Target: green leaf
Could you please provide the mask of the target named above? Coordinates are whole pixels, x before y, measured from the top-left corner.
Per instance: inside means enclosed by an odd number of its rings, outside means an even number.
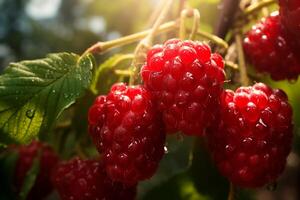
[[[14,185],[13,183],[15,170],[15,166],[18,159],[18,153],[13,151],[7,151],[0,155],[0,178],[1,176],[0,183],[0,199],[3,200],[10,200],[17,199],[16,196],[13,186]]]
[[[27,197],[30,191],[34,185],[37,177],[39,173],[40,167],[40,156],[37,156],[33,161],[32,165],[30,169],[27,173],[23,182],[21,190],[19,194],[19,199],[22,200],[26,200]]]
[[[167,140],[167,152],[160,163],[159,168],[154,176],[149,180],[144,181],[139,183],[138,188],[138,195],[139,195],[138,199],[142,199],[152,190],[176,175],[183,172],[187,171],[190,166],[191,162],[191,155],[193,147],[194,138],[190,137],[185,137],[181,139],[176,138],[176,136],[169,136]]]
[[[26,143],[37,136],[42,131],[48,130],[64,109],[70,106],[77,98],[81,96],[85,89],[89,87],[90,81],[92,76],[93,58],[90,54],[83,57],[74,54],[64,53],[51,54],[46,57],[47,58],[10,64],[9,66],[0,77],[0,133],[0,141],[3,143]]]
[[[95,73],[95,75],[90,87],[91,91],[95,94],[106,94],[114,83],[120,81],[120,77],[116,74],[114,72],[115,69],[121,69],[125,67],[128,67],[128,65],[120,65],[121,62],[127,60],[132,59],[132,54],[116,54],[108,59],[98,67]]]

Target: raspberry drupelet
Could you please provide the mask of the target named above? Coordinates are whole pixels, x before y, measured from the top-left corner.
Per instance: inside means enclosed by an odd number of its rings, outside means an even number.
[[[128,86],[121,83],[113,85],[107,96],[99,96],[95,101],[89,111],[89,131],[92,138],[99,151],[103,156],[104,163],[107,173],[113,180],[122,182],[130,185],[142,180],[150,178],[155,172],[164,153],[165,133],[164,126],[161,119],[161,115],[157,111],[152,100],[151,94],[142,86]]]
[[[34,159],[38,158],[40,163],[40,169],[34,184],[27,197],[27,199],[34,200],[38,200],[42,199],[48,195],[53,189],[50,179],[50,175],[54,167],[55,167],[59,160],[58,156],[50,146],[44,143],[37,141],[32,141],[29,145],[18,146],[12,147],[19,153],[18,158],[16,165],[15,172],[15,185],[18,192],[20,192],[24,182],[27,172],[31,169]]]
[[[170,39],[162,45],[156,45],[149,50],[147,56],[147,61],[142,68],[141,73],[142,79],[146,88],[153,94],[158,108],[162,113],[164,122],[168,133],[173,133],[180,131],[187,135],[202,135],[204,130],[214,119],[215,114],[218,109],[219,103],[219,97],[222,91],[222,88],[225,77],[224,69],[224,63],[222,58],[219,54],[211,53],[210,47],[204,43],[192,41],[184,41],[177,39]]]
[[[283,28],[280,21],[280,17],[278,12],[273,12],[269,17],[265,18],[260,22],[252,27],[252,29],[247,33],[243,43],[244,48],[246,56],[248,60],[253,66],[256,70],[260,72],[264,72],[269,74],[273,80],[281,80],[286,79],[293,80],[297,79],[300,72],[300,63],[296,53],[291,45],[287,36],[286,32]]]
[[[210,147],[213,157],[221,173],[230,180],[233,184],[243,187],[260,187],[269,183],[275,182],[278,177],[283,171],[286,163],[286,159],[291,149],[292,136],[293,132],[292,117],[292,110],[288,102],[286,94],[281,90],[271,88],[262,83],[258,83],[251,87],[240,87],[234,92],[230,90],[226,90],[223,95],[220,113],[220,118],[216,124],[219,126],[210,127],[208,136]]]
[[[104,169],[103,163],[98,160],[84,160],[77,158],[72,159],[72,160],[60,163],[54,171],[52,175],[52,180],[53,184],[57,190],[62,200],[117,200],[121,199],[126,200],[134,200],[136,195],[136,186],[128,187],[120,183],[113,182],[107,175]]]

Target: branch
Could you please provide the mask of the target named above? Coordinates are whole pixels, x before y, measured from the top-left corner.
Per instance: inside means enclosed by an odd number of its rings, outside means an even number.
[[[240,0],[223,0],[221,3],[220,8],[221,6],[221,11],[214,29],[214,34],[218,36],[219,37],[224,39],[228,31],[233,23],[235,16],[236,12],[239,10],[239,6]]]

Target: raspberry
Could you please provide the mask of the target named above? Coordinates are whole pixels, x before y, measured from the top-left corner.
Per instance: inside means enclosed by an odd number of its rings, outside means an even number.
[[[292,40],[297,46],[298,52],[300,49],[300,1],[298,0],[279,0],[280,12],[281,17],[281,21],[284,27],[290,35],[290,36]]]
[[[284,32],[280,23],[280,18],[277,12],[273,12],[269,17],[265,18],[259,23],[253,26],[251,30],[248,32],[243,44],[244,46],[245,53],[248,59],[258,71],[262,72],[266,72],[270,74],[272,79],[277,80],[288,79],[292,80],[297,78],[300,73],[300,63],[297,57],[293,51],[293,49],[288,41],[287,35]]]
[[[53,169],[58,162],[58,157],[52,148],[48,145],[44,143],[38,141],[34,141],[27,146],[21,146],[14,148],[18,151],[19,155],[16,165],[15,172],[15,185],[19,193],[20,191],[27,173],[31,168],[34,160],[40,152],[40,170],[35,182],[32,188],[27,197],[27,199],[31,200],[36,199],[40,200],[47,196],[53,189],[50,179],[50,174]]]
[[[122,182],[130,185],[142,180],[149,178],[154,174],[164,153],[165,132],[160,115],[154,107],[150,93],[146,89],[141,86],[130,86],[120,83],[113,86],[107,96],[99,96],[95,101],[89,112],[89,130],[95,144],[100,152],[103,156],[105,168],[108,174],[113,180]]]
[[[226,90],[222,96],[222,100],[219,120],[216,127],[213,127],[208,130],[208,138],[213,157],[221,173],[226,177],[234,184],[243,187],[259,187],[274,182],[283,171],[285,166],[286,160],[291,148],[292,136],[292,110],[287,100],[287,96],[282,90],[276,89],[273,90],[269,87],[262,83],[258,83],[251,87],[241,87],[234,92],[230,90]]]
[[[212,54],[209,46],[201,42],[187,41],[182,41],[178,39],[172,39],[167,41],[162,45],[157,45],[150,49],[147,55],[147,62],[142,68],[141,73],[144,84],[147,89],[152,92],[159,109],[163,114],[163,119],[165,123],[168,133],[173,133],[180,131],[188,135],[202,135],[204,130],[213,120],[219,104],[219,97],[221,93],[223,84],[225,78],[224,67],[224,63],[222,57],[218,54]]]
[[[128,187],[120,183],[112,182],[109,178],[105,172],[103,165],[101,161],[93,160],[82,160],[78,158],[75,158],[67,162],[63,162],[59,164],[52,174],[52,178],[53,184],[57,190],[62,200],[100,200],[104,199],[109,200],[117,200],[122,199],[127,200],[131,200],[135,199],[136,191],[136,186]]]

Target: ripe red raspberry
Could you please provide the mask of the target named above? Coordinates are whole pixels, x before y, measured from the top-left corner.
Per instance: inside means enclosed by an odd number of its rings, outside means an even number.
[[[228,89],[223,93],[220,114],[220,118],[215,127],[208,130],[208,134],[210,146],[214,159],[221,173],[229,179],[234,184],[243,187],[259,187],[272,182],[276,181],[277,177],[283,172],[285,166],[286,160],[291,148],[292,136],[292,110],[288,102],[286,94],[282,90],[276,89],[273,90],[269,87],[262,83],[258,83],[251,87],[241,87],[234,92]]]
[[[163,114],[163,118],[168,132],[173,133],[180,131],[188,135],[202,135],[204,128],[210,124],[219,105],[219,97],[221,93],[225,75],[223,68],[224,64],[222,57],[218,54],[212,54],[209,46],[201,42],[187,41],[182,41],[178,39],[170,39],[162,45],[157,45],[150,49],[147,55],[147,61],[141,71],[142,78],[145,86],[154,96],[159,109]]]
[[[100,200],[104,199],[109,200],[117,200],[121,199],[128,200],[134,200],[136,193],[136,186],[128,187],[120,183],[112,182],[109,178],[105,172],[104,167],[101,161],[93,160],[82,160],[78,158],[75,158],[67,162],[63,162],[59,164],[52,174],[52,178],[53,184],[57,190],[62,200]]]
[[[286,29],[290,36],[292,41],[292,43],[297,45],[296,48],[299,52],[300,48],[300,1],[298,0],[279,0],[280,12],[281,17],[281,21],[285,29]]]
[[[277,12],[273,12],[269,17],[265,18],[259,23],[253,26],[251,30],[248,32],[243,44],[244,46],[245,53],[248,59],[258,71],[262,72],[266,72],[270,74],[272,79],[276,80],[289,79],[296,79],[300,73],[300,64],[299,60],[293,51],[293,49],[288,41],[287,36],[282,28],[280,22],[280,18]]]
[[[107,96],[99,96],[95,101],[89,112],[89,130],[95,144],[98,148],[99,152],[102,153],[106,170],[111,179],[128,184],[134,184],[139,181],[149,178],[154,174],[164,153],[164,148],[165,136],[164,127],[160,115],[154,107],[150,93],[146,89],[141,86],[127,86],[122,83],[113,86]]]
[[[44,198],[51,192],[53,188],[50,179],[50,174],[51,172],[58,162],[58,157],[52,148],[48,145],[44,143],[38,141],[34,141],[28,145],[25,146],[13,147],[18,151],[19,155],[16,165],[15,172],[15,184],[18,192],[20,192],[25,178],[27,173],[31,168],[34,160],[40,153],[40,169],[33,187],[32,188],[27,197],[27,199],[33,200],[35,199],[39,200]]]

